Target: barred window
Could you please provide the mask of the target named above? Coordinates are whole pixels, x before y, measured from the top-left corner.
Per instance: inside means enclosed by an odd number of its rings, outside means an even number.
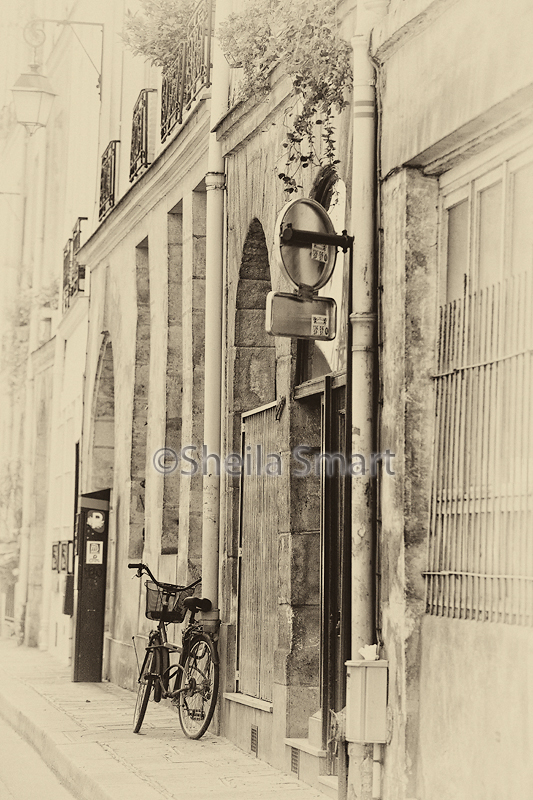
[[[441,251],[443,304],[440,309],[439,342],[436,375],[436,418],[427,573],[427,612],[436,615],[526,625],[533,625],[533,420],[531,409],[533,370],[531,359],[533,344],[533,147],[525,147],[497,163],[493,159],[468,174],[463,166],[458,178],[451,173],[441,179]]]

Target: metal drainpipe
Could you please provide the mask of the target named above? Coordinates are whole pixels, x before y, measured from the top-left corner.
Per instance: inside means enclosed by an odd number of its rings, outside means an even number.
[[[221,447],[222,358],[223,351],[222,330],[223,307],[224,219],[225,168],[221,145],[217,140],[216,132],[209,133],[208,170],[205,178],[206,188],[206,268],[205,291],[205,373],[204,396],[204,442],[208,453],[220,453]],[[213,609],[202,614],[204,625],[216,627],[220,615],[218,597],[220,492],[220,477],[212,471],[203,478],[202,575],[202,595],[211,600]],[[215,35],[212,42],[213,46],[210,124],[211,131],[227,110],[229,86],[229,66],[219,46]],[[216,8],[215,28],[230,11],[227,0],[218,0]],[[208,463],[213,466],[215,459],[210,459]]]
[[[351,382],[352,404],[352,452],[362,454],[368,459],[375,448],[375,395],[374,390],[375,374],[377,313],[376,291],[377,287],[375,255],[376,121],[375,74],[369,55],[370,35],[372,28],[386,11],[388,0],[358,0],[356,12],[356,30],[352,40],[353,54],[353,160],[352,183],[352,231],[355,236],[351,315],[352,333],[352,378]],[[374,586],[373,563],[376,527],[373,480],[368,473],[354,480],[352,491],[352,658],[357,659],[359,647],[375,643],[374,617]],[[357,797],[364,796],[363,782],[364,762],[372,758],[365,745],[350,743],[348,749],[349,761],[348,782]]]
[[[33,456],[35,445],[34,430],[36,423],[34,416],[34,385],[33,364],[31,354],[34,349],[37,338],[35,314],[30,306],[26,361],[23,451],[21,521],[19,571],[16,589],[15,623],[19,644],[25,643],[29,625],[28,608],[31,550],[30,544],[31,534],[32,504]],[[22,177],[22,189],[23,201],[21,243],[21,268],[23,280],[31,258],[27,238],[28,186],[28,162],[30,134],[25,129],[24,138]],[[30,278],[35,279],[35,265]]]

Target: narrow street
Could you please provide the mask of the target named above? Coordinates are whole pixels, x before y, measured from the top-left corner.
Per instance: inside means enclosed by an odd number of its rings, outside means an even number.
[[[0,0],[0,719],[0,800],[526,800],[533,796],[533,0]]]
[[[46,765],[32,747],[23,739],[5,722],[0,717],[0,748],[2,755],[0,762],[0,800],[27,800],[34,797],[40,800],[73,800],[73,795],[63,786],[55,775]]]

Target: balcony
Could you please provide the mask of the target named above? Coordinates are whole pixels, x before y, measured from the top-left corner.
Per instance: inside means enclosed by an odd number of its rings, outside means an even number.
[[[150,134],[154,127],[150,123],[153,101],[149,96],[156,91],[153,89],[143,89],[140,93],[133,110],[129,179],[131,183],[152,163],[153,157],[153,142]]]
[[[85,217],[79,217],[73,230],[72,234],[64,248],[63,253],[63,291],[62,308],[64,313],[69,309],[75,297],[79,294],[84,292],[85,288],[85,267],[79,264],[77,258],[78,252],[81,246],[81,222],[88,219]]]
[[[214,0],[201,0],[192,15],[188,27],[186,40],[182,45],[173,68],[165,71],[163,75],[161,106],[161,141],[164,142],[176,126],[182,123],[184,112],[188,111],[194,101],[202,90],[210,85],[211,61],[211,39],[213,24]]]
[[[118,144],[120,140],[111,140],[102,156],[100,187],[99,218],[101,221],[114,206],[116,201],[116,181]]]

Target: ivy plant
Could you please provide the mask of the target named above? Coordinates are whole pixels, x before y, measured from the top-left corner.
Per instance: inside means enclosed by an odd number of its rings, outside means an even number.
[[[187,26],[193,10],[196,4],[193,0],[141,0],[140,9],[134,13],[127,9],[122,36],[123,41],[133,54],[142,56],[153,65],[161,67],[165,71],[174,67],[181,45],[187,36]]]
[[[220,27],[218,32],[222,48],[231,64],[241,66],[243,70],[242,99],[268,90],[270,75],[273,67],[279,63],[291,79],[297,102],[286,116],[287,134],[282,146],[286,149],[285,168],[278,173],[287,193],[291,194],[300,188],[297,182],[298,171],[313,164],[319,166],[339,164],[336,158],[334,118],[347,105],[346,94],[352,84],[351,47],[339,34],[339,21],[337,15],[337,0],[248,0],[241,11],[230,16]]]

